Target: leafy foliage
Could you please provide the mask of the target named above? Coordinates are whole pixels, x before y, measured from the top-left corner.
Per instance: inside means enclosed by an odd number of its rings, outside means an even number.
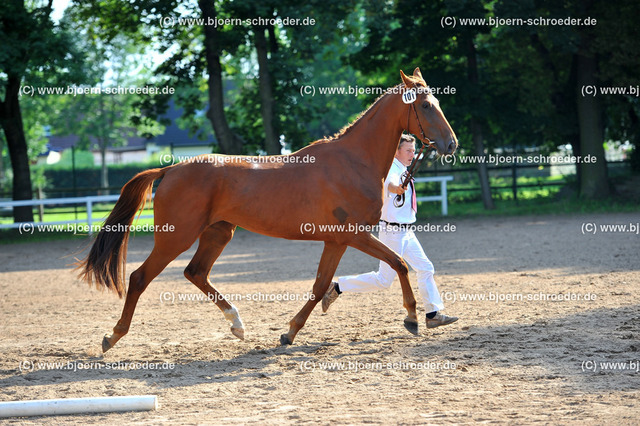
[[[640,31],[634,21],[640,10],[637,0],[586,1],[518,0],[393,0],[321,1],[265,0],[225,1],[213,1],[218,19],[289,18],[313,18],[315,25],[218,25],[217,44],[224,85],[224,114],[232,130],[244,140],[243,152],[253,154],[266,151],[255,32],[266,33],[274,110],[271,124],[286,147],[295,150],[316,139],[333,134],[367,106],[378,95],[319,94],[303,96],[300,87],[388,87],[399,83],[398,70],[410,72],[418,65],[431,87],[455,87],[456,93],[438,95],[445,112],[461,143],[461,153],[472,153],[472,119],[481,126],[487,151],[536,147],[539,152],[555,150],[557,146],[570,144],[579,149],[575,54],[581,52],[598,58],[598,82],[604,86],[637,87],[640,53],[635,47]],[[41,151],[47,126],[56,134],[69,133],[81,135],[84,146],[100,138],[113,147],[135,132],[148,137],[161,131],[158,122],[172,100],[184,113],[178,124],[203,138],[214,131],[205,112],[209,109],[208,76],[204,26],[195,22],[178,24],[179,19],[201,19],[200,3],[171,0],[79,0],[71,4],[63,21],[52,23],[47,5],[14,1],[0,7],[0,79],[0,97],[5,96],[8,75],[16,74],[32,86],[103,85],[169,86],[175,88],[175,95],[54,98],[22,98],[24,125],[32,157]],[[637,144],[640,140],[640,102],[637,96],[603,96],[605,139]],[[509,25],[462,25],[442,27],[442,17],[469,18],[586,18],[597,18],[597,26]],[[477,82],[469,76],[469,60],[472,50],[477,60]],[[163,59],[155,64],[148,63],[148,51]]]

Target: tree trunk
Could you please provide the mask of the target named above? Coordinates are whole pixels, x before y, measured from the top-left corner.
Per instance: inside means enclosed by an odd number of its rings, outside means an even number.
[[[474,94],[480,94],[476,51],[473,39],[468,39],[467,48],[468,79],[472,85]],[[489,181],[488,171],[486,163],[480,161],[477,163],[478,175],[480,183],[482,200],[485,209],[489,210],[495,208],[491,195],[491,191]],[[478,157],[485,157],[482,126],[478,119],[472,116],[470,120],[470,129],[472,133],[472,137],[474,144],[475,155]]]
[[[0,189],[3,188],[3,184],[5,180],[4,159],[2,154],[3,150],[3,143],[4,139],[0,136]]]
[[[278,50],[278,45],[277,38],[275,34],[275,30],[273,25],[267,25],[267,30],[269,42],[268,41],[269,46],[269,50],[272,55],[276,53]]]
[[[104,126],[100,125],[99,127],[98,142],[100,150],[101,162],[101,178],[100,185],[103,191],[100,191],[100,195],[108,195],[109,193],[107,189],[109,185],[108,176],[108,169],[106,159],[107,150],[109,143],[107,132]],[[104,97],[99,97],[99,105],[100,109],[101,121],[108,119],[110,128],[113,128],[114,124],[112,119],[112,115],[106,116],[107,112],[104,103]]]
[[[8,76],[4,101],[0,103],[0,124],[4,130],[11,161],[13,173],[13,200],[28,200],[32,199],[32,188],[27,145],[25,136],[19,101],[19,94],[20,78],[13,76]],[[33,222],[33,211],[31,206],[13,207],[13,214],[14,222]]]
[[[490,210],[495,208],[491,194],[491,190],[489,180],[487,164],[482,162],[478,162],[477,166],[483,204],[485,209]],[[474,146],[475,154],[478,158],[485,157],[483,138],[482,131],[482,127],[476,119],[472,118],[471,117],[470,124]]]
[[[588,55],[582,49],[577,55],[577,108],[580,137],[580,154],[583,160],[588,156],[596,160],[590,163],[580,162],[580,191],[582,197],[592,199],[605,198],[609,196],[609,185],[607,175],[607,164],[605,159],[603,143],[604,139],[604,132],[602,118],[602,107],[599,96],[583,95],[583,87],[589,86],[598,87],[598,82],[596,77],[597,69],[597,60],[594,56]]]
[[[575,112],[576,107],[574,94],[577,83],[577,68],[578,64],[577,55],[573,55],[571,69],[567,85],[562,93],[562,105],[555,107],[560,111],[574,111],[574,116],[578,116]],[[581,157],[582,156],[580,144],[580,132],[576,122],[576,125],[571,125],[571,132],[566,136],[572,148],[572,154],[577,157]],[[579,164],[576,164],[576,182],[579,184],[577,189],[579,192],[582,172]]]
[[[261,112],[265,134],[265,148],[268,154],[281,154],[281,146],[273,124],[274,118],[273,104],[274,102],[271,76],[268,65],[267,43],[265,35],[265,27],[254,26],[255,42],[259,67],[259,88],[261,100]]]
[[[212,25],[204,25],[204,31],[205,39],[204,41],[208,75],[208,84],[209,108],[207,112],[207,116],[211,123],[222,152],[228,154],[242,154],[242,150],[244,142],[229,126],[224,111],[222,79],[222,68],[220,63],[219,40],[217,29]],[[213,1],[203,0],[199,0],[199,4],[204,22],[210,22],[216,19],[216,9]]]
[[[109,193],[108,189],[109,185],[108,174],[108,167],[106,162],[106,158],[107,144],[105,140],[101,145],[100,150],[101,148],[101,187],[104,189],[101,191],[101,195],[108,195]]]
[[[573,114],[572,118],[576,116],[575,111],[575,92],[577,73],[577,55],[573,55],[571,63],[571,68],[567,82],[554,93],[551,93],[549,97],[554,105],[555,110],[563,114]],[[555,65],[553,60],[551,51],[544,46],[540,39],[538,34],[534,33],[530,37],[531,44],[536,50],[542,59],[545,68],[551,72],[555,81],[561,81],[563,78],[561,73]],[[572,155],[577,157],[581,156],[579,130],[576,123],[572,120],[564,120],[563,124],[567,142],[568,141],[572,148]],[[581,168],[576,163],[576,176],[577,182],[581,181]]]

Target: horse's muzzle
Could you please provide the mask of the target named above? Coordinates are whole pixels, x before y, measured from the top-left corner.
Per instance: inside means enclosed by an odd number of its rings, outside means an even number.
[[[452,139],[446,147],[446,155],[450,155],[454,153],[457,148],[458,145],[456,141]]]

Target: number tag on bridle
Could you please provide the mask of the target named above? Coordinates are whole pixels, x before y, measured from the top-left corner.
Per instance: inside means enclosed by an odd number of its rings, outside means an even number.
[[[410,89],[412,90],[407,91],[402,94],[402,99],[404,104],[410,104],[414,102],[417,98],[416,91],[415,89]]]

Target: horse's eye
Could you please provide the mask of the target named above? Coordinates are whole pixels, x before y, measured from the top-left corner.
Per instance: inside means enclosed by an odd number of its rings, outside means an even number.
[[[422,105],[422,107],[426,109],[430,107],[431,105],[432,104],[427,101],[424,101]]]

